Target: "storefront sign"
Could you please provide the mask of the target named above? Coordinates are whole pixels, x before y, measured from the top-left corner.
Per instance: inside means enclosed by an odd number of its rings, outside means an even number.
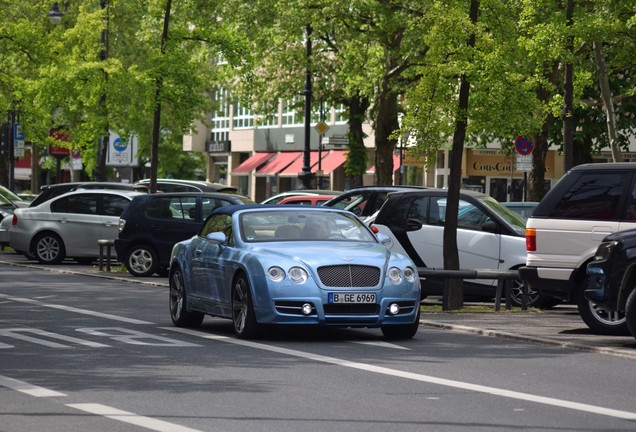
[[[225,141],[218,141],[210,142],[208,146],[208,153],[226,153],[230,152],[231,147],[229,139]]]

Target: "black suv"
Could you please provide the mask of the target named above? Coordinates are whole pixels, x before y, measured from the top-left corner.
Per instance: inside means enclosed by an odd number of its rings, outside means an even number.
[[[616,334],[625,334],[630,333],[636,338],[636,271],[636,230],[628,230],[608,235],[599,246],[592,261],[587,266],[587,288],[584,293],[587,299],[612,314],[624,317],[626,327],[617,329]]]
[[[255,203],[245,196],[226,193],[183,192],[181,193],[170,193],[150,194],[136,197],[121,215],[119,222],[119,237],[114,241],[118,260],[124,263],[130,273],[139,277],[151,276],[155,273],[163,273],[169,264],[172,248],[177,242],[190,238],[197,233],[206,217],[216,208],[229,205]]]

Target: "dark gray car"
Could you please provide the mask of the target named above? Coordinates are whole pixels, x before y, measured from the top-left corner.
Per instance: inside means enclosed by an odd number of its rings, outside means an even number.
[[[146,277],[163,271],[169,264],[172,248],[177,242],[190,238],[198,232],[204,219],[216,208],[229,205],[242,204],[254,204],[253,200],[241,195],[218,192],[177,192],[169,193],[150,194],[136,197],[127,209],[122,213],[119,223],[119,235],[115,242],[115,248],[119,262],[123,262],[130,273],[135,276]]]

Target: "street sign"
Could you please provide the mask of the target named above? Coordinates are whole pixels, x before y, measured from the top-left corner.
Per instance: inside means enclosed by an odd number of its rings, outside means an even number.
[[[19,123],[14,123],[14,158],[24,157],[25,151],[25,136],[21,126]]]
[[[532,170],[532,157],[530,154],[526,155],[518,154],[516,158],[516,171],[529,172]]]
[[[323,121],[321,121],[316,124],[315,129],[320,135],[323,135],[329,130],[329,126]]]
[[[516,137],[515,142],[515,147],[517,151],[520,155],[527,155],[531,154],[534,148],[534,144],[527,138],[520,135]]]

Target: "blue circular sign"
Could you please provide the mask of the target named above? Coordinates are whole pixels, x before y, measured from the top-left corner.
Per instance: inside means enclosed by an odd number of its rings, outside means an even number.
[[[120,138],[121,137],[118,137],[114,140],[113,145],[114,149],[120,152],[121,152],[125,151],[128,145],[128,143]]]

